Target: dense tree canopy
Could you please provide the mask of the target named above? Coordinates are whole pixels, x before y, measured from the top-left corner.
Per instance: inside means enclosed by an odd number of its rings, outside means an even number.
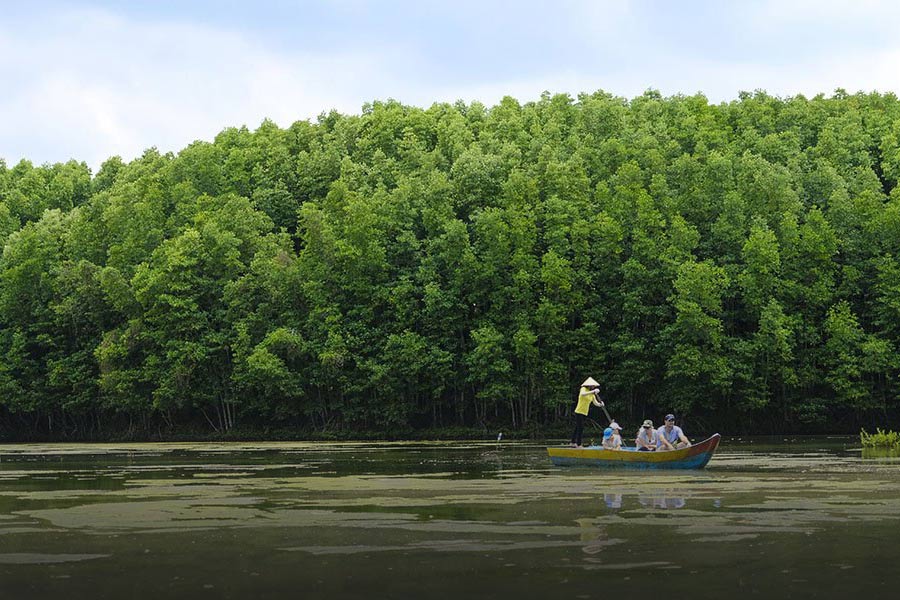
[[[733,433],[844,430],[899,414],[900,405],[900,103],[894,95],[839,92],[831,96],[776,98],[760,92],[714,106],[701,95],[664,98],[652,90],[630,101],[604,93],[544,96],[528,104],[506,97],[497,106],[436,104],[425,110],[391,101],[367,104],[360,115],[323,114],[315,123],[226,129],[211,142],[195,142],[175,155],[149,150],[130,163],[111,157],[94,176],[83,162],[37,166],[25,161],[0,171],[0,436],[103,436],[126,425],[132,432],[282,428],[397,432],[452,426],[538,429],[568,417],[579,382],[590,374],[599,380],[611,410],[629,423],[675,410],[698,429],[715,427]]]

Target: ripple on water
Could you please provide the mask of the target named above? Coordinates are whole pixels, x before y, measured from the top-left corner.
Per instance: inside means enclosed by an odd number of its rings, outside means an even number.
[[[0,553],[0,564],[29,565],[71,563],[110,557],[106,554],[53,554],[31,553]]]

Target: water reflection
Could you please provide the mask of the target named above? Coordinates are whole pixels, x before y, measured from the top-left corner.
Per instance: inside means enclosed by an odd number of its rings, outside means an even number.
[[[679,509],[685,507],[687,503],[683,492],[676,493],[665,492],[661,493],[635,493],[632,502],[636,497],[637,504],[644,508],[665,509]],[[621,493],[603,493],[603,500],[606,508],[614,512],[622,509],[626,502],[627,496]],[[717,498],[713,500],[713,506],[717,507],[720,506],[719,499]]]
[[[862,453],[862,457],[865,459],[872,459],[876,460],[883,459],[900,459],[900,447],[895,447],[891,448],[863,448]]]
[[[576,520],[581,530],[579,538],[583,544],[582,551],[586,554],[593,555],[599,553],[614,542],[610,542],[608,532],[605,526],[598,524],[597,520],[592,518],[582,518]]]
[[[638,501],[644,508],[671,509],[679,509],[684,507],[686,503],[685,498],[680,496],[650,495],[638,495]]]

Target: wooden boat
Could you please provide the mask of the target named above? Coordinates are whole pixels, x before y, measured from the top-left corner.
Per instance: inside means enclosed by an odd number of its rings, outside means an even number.
[[[608,450],[596,445],[583,448],[559,447],[547,447],[549,458],[557,466],[584,466],[619,469],[702,469],[710,460],[720,441],[720,436],[717,432],[709,438],[687,448],[668,451],[642,452],[632,448],[624,448],[620,450]]]

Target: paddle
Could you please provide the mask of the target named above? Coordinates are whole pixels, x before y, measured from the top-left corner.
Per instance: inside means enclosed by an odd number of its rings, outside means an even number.
[[[590,418],[588,418],[588,421],[594,426],[601,432],[602,432],[604,428],[597,423],[596,421]]]
[[[602,410],[610,423],[614,422],[613,421],[613,420],[607,411],[605,407],[605,402],[601,407]]]
[[[600,437],[602,441],[602,433],[604,428],[599,425],[595,420],[588,417],[587,419],[591,424],[593,426],[600,432]],[[594,441],[592,438],[590,446],[594,446]]]

